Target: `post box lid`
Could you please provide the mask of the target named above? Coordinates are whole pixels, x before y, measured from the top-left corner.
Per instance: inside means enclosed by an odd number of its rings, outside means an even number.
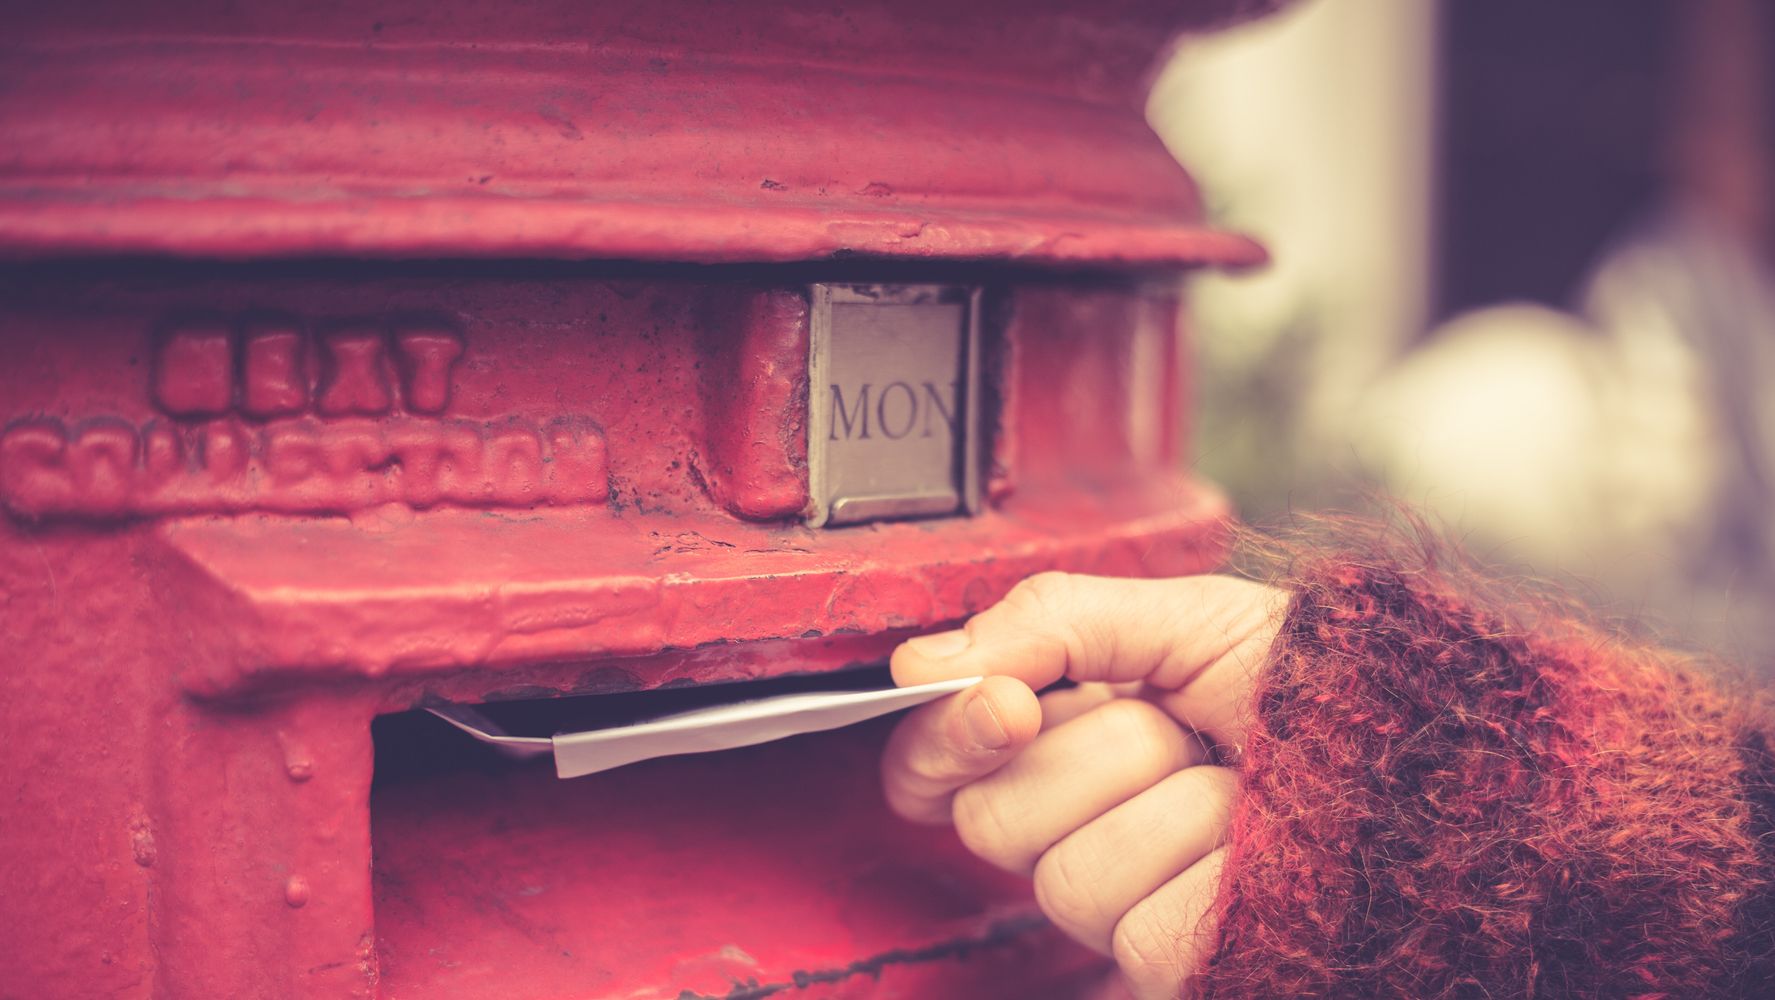
[[[0,256],[137,253],[237,258],[313,255],[610,258],[721,263],[866,256],[995,259],[1086,265],[1254,264],[1263,258],[1257,243],[1207,225],[1197,189],[1146,126],[1139,111],[1147,74],[1177,31],[1221,24],[1277,6],[1277,0],[1149,0],[829,3],[421,4],[384,0],[332,5],[184,0],[152,5],[107,0],[13,12],[0,49]]]

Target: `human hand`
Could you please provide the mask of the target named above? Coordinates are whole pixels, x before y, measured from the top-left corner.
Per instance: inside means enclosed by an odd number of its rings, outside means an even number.
[[[1220,575],[1137,581],[1046,572],[1030,578],[958,630],[911,639],[894,651],[890,667],[900,686],[984,674],[981,684],[913,711],[894,730],[881,763],[887,801],[902,817],[923,823],[953,823],[964,845],[998,867],[1033,877],[1038,906],[1072,938],[1113,957],[1136,997],[1173,997],[1215,943],[1208,920],[1217,890],[1237,778],[1234,769],[1209,762],[1215,746],[1223,760],[1237,759],[1258,673],[1279,630],[1289,594],[1273,587]],[[1038,696],[1034,692],[1066,676],[1080,685]]]

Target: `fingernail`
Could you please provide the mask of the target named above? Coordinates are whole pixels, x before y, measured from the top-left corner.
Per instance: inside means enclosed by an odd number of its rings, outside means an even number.
[[[974,694],[964,706],[963,713],[969,736],[979,747],[989,750],[1001,749],[1010,743],[1010,738],[992,707],[989,699],[982,694]]]
[[[908,640],[907,645],[923,656],[934,659],[945,659],[958,654],[967,649],[971,641],[965,630],[958,629],[949,631],[916,637]]]

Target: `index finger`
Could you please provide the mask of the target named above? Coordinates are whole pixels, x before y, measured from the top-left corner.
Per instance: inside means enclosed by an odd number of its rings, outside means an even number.
[[[1243,740],[1242,712],[1278,630],[1290,595],[1277,588],[1228,576],[1198,576],[1156,580],[1110,578],[1046,572],[1023,581],[1000,602],[971,619],[962,629],[915,638],[897,648],[890,661],[895,681],[903,685],[974,675],[1006,675],[1039,689],[1065,676],[1077,681],[1138,682],[1169,692],[1159,700],[1165,708],[1194,728],[1236,745]]]

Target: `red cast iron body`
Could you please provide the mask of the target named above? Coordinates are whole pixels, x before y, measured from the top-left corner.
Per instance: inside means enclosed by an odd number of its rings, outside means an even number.
[[[9,997],[314,998],[1028,995],[1096,975],[1098,963],[1039,923],[1027,885],[972,863],[947,834],[889,819],[874,785],[879,726],[561,782],[532,768],[448,765],[393,774],[401,747],[375,744],[371,720],[424,703],[613,692],[831,670],[880,660],[900,636],[964,618],[1037,569],[1143,574],[1199,572],[1221,557],[1224,502],[1181,472],[1185,367],[1176,274],[1188,265],[1253,263],[1251,242],[1203,228],[1197,193],[1140,120],[1142,75],[1175,31],[1225,22],[1263,4],[1212,2],[296,4],[186,0],[12,9],[0,39],[0,804],[0,995]],[[821,530],[806,527],[809,282],[926,280],[983,287],[987,500],[979,515]]]

